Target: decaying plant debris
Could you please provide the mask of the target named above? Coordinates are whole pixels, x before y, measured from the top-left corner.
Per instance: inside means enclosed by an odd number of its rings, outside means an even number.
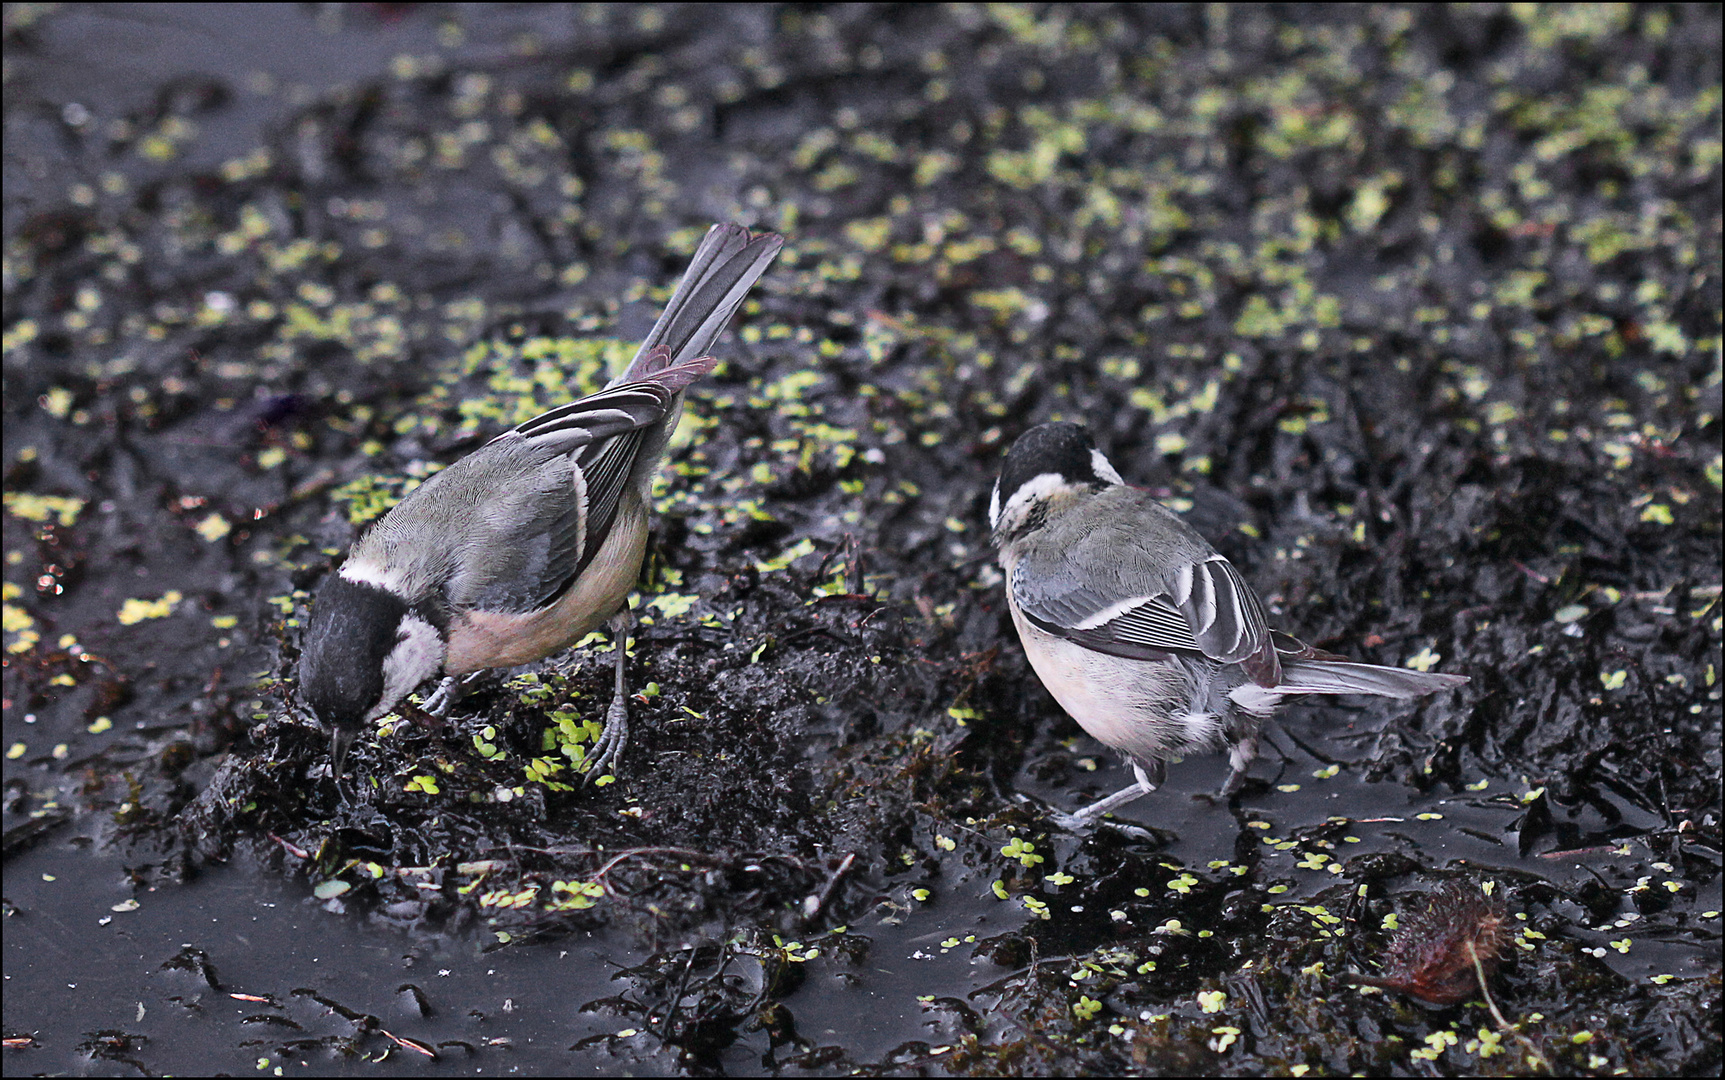
[[[688,1070],[719,1069],[744,1044],[772,1071],[1715,1072],[1718,1059],[1718,893],[1721,761],[1719,23],[1717,8],[1106,8],[581,9],[506,56],[453,48],[288,107],[247,152],[200,166],[197,126],[220,127],[229,90],[190,79],[118,124],[7,120],[27,154],[86,161],[7,199],[6,383],[8,813],[41,810],[43,778],[142,856],[137,880],[169,888],[221,859],[306,878],[328,907],[416,933],[528,946],[604,930],[636,949],[614,996],[584,1004],[628,1031],[575,1049],[621,1068],[661,1053]],[[366,519],[492,432],[604,382],[709,220],[780,230],[792,239],[691,401],[664,480],[633,650],[635,741],[615,783],[585,786],[573,768],[610,691],[601,649],[588,648],[481,690],[441,729],[405,724],[357,744],[347,801],[322,772],[328,740],[294,713],[291,677],[307,596]],[[1128,479],[1163,493],[1243,569],[1291,631],[1373,661],[1469,673],[1464,691],[1415,705],[1297,710],[1234,807],[1177,784],[1132,811],[1152,835],[1050,833],[1035,800],[1106,790],[1106,760],[1036,687],[1007,623],[984,531],[988,487],[1014,435],[1053,417],[1088,421]],[[1385,918],[1443,878],[1502,889],[1501,963],[1490,987],[1511,1031],[1461,993],[1441,1008],[1343,985],[1394,946]],[[981,987],[904,983],[924,1021],[884,1055],[834,1041],[804,1003],[879,966],[893,950],[986,959]],[[9,58],[38,33],[9,12]]]

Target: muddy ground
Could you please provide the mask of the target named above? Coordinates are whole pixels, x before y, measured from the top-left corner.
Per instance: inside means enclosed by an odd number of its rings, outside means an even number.
[[[1720,24],[1717,7],[522,7],[108,8],[12,5],[5,21],[5,1026],[9,1072],[413,1071],[431,1057],[521,1072],[1715,1074],[1720,1066]],[[631,656],[636,737],[615,783],[586,787],[567,765],[610,695],[603,641],[479,690],[444,729],[403,726],[359,741],[348,800],[327,779],[327,739],[298,715],[292,675],[308,598],[361,526],[411,486],[514,421],[599,386],[633,349],[707,225],[732,220],[789,238],[690,404],[663,482]],[[1047,820],[1130,780],[1038,687],[1013,637],[986,537],[986,499],[1005,447],[1037,421],[1084,420],[1129,480],[1160,492],[1244,570],[1282,627],[1335,652],[1472,676],[1461,691],[1411,703],[1344,701],[1289,710],[1239,799],[1216,800],[1223,760],[1191,758],[1111,828],[1070,835]],[[1398,981],[1449,1003],[1350,984],[1349,973]]]

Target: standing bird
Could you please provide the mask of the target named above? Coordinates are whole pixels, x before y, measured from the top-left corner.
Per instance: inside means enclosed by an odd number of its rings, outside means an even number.
[[[650,486],[680,415],[684,389],[718,363],[706,352],[782,247],[783,237],[770,233],[755,237],[738,225],[715,225],[706,235],[674,294],[627,369],[603,390],[530,419],[437,473],[392,509],[354,544],[347,559],[318,591],[300,659],[302,697],[332,734],[332,775],[339,777],[346,751],[361,727],[388,713],[411,691],[433,676],[446,676],[427,708],[439,713],[454,699],[459,675],[532,662],[561,651],[609,620],[616,668],[615,695],[586,773],[590,780],[617,762],[628,739],[625,679],[628,595],[638,578],[648,536]]]
[[[1190,526],[1146,492],[1128,486],[1080,425],[1062,422],[1041,424],[1022,435],[1009,450],[989,506],[992,535],[1005,576],[1009,611],[1030,663],[1055,700],[1092,736],[1128,757],[1138,782],[1072,815],[1056,815],[1063,827],[1082,826],[1154,790],[1164,780],[1167,758],[1229,746],[1232,771],[1221,792],[1230,796],[1239,789],[1256,754],[1260,727],[1288,698],[1305,694],[1359,694],[1407,699],[1462,685],[1468,678],[1351,662],[1269,628],[1261,601],[1235,567]]]

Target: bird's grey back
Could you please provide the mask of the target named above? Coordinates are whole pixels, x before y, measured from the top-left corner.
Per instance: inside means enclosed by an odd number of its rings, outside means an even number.
[[[1115,484],[1091,496],[1079,512],[1052,516],[1041,536],[1025,552],[1014,582],[1021,604],[1041,617],[1072,626],[1121,600],[1164,592],[1169,586],[1168,575],[1179,566],[1200,562],[1215,553],[1209,542],[1144,490]],[[1156,528],[1145,529],[1145,516],[1160,518]]]

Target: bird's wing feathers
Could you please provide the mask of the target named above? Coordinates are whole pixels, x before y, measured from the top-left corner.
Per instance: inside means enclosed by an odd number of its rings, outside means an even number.
[[[1253,680],[1269,687],[1279,679],[1271,633],[1261,602],[1231,563],[1217,553],[1198,561],[1181,561],[1171,573],[1153,573],[1137,559],[1117,559],[1114,566],[1084,565],[1085,558],[1094,554],[1083,544],[1058,550],[1054,558],[1064,565],[1038,568],[1021,565],[1011,584],[1015,600],[1034,625],[1094,651],[1134,659],[1164,659],[1179,653],[1200,654],[1221,663],[1241,663]],[[1068,583],[1059,593],[1046,589],[1048,582]]]
[[[490,556],[478,562],[495,570],[485,579],[452,583],[452,601],[490,611],[529,611],[553,601],[588,565],[609,536],[628,479],[647,431],[665,418],[683,387],[713,367],[713,359],[702,357],[693,362],[662,367],[643,380],[615,386],[534,417],[494,440],[487,448],[518,463],[519,481],[494,485],[494,498],[522,504],[482,518],[511,526],[485,529],[474,541],[488,545]],[[665,361],[665,349],[654,350],[659,360]]]
[[[1140,596],[1130,598],[1075,625],[1065,625],[1040,617],[1026,607],[1026,614],[1040,627],[1095,651],[1137,659],[1161,659],[1178,652],[1198,653],[1200,649],[1190,626],[1182,612],[1172,607],[1161,596]]]
[[[541,413],[499,437],[525,436],[549,454],[567,453],[615,434],[652,425],[664,417],[675,394],[716,365],[714,359],[705,357],[683,364],[671,365],[668,351],[662,347],[651,352],[658,369],[638,380],[615,384],[585,398]]]
[[[1240,662],[1256,680],[1254,665],[1267,658],[1272,665],[1276,654],[1265,611],[1258,596],[1231,562],[1221,555],[1213,555],[1204,562],[1184,565],[1175,574],[1175,596],[1205,655],[1225,663]]]
[[[674,427],[683,389],[718,363],[705,353],[784,244],[781,236],[754,236],[738,225],[719,225],[708,232],[663,313],[627,369],[601,392],[534,417],[435,475],[356,542],[348,560],[370,578],[386,581],[405,596],[437,595],[437,605],[508,613],[534,610],[558,598],[606,544],[631,483],[643,493]],[[424,545],[424,536],[446,537],[445,545]]]

